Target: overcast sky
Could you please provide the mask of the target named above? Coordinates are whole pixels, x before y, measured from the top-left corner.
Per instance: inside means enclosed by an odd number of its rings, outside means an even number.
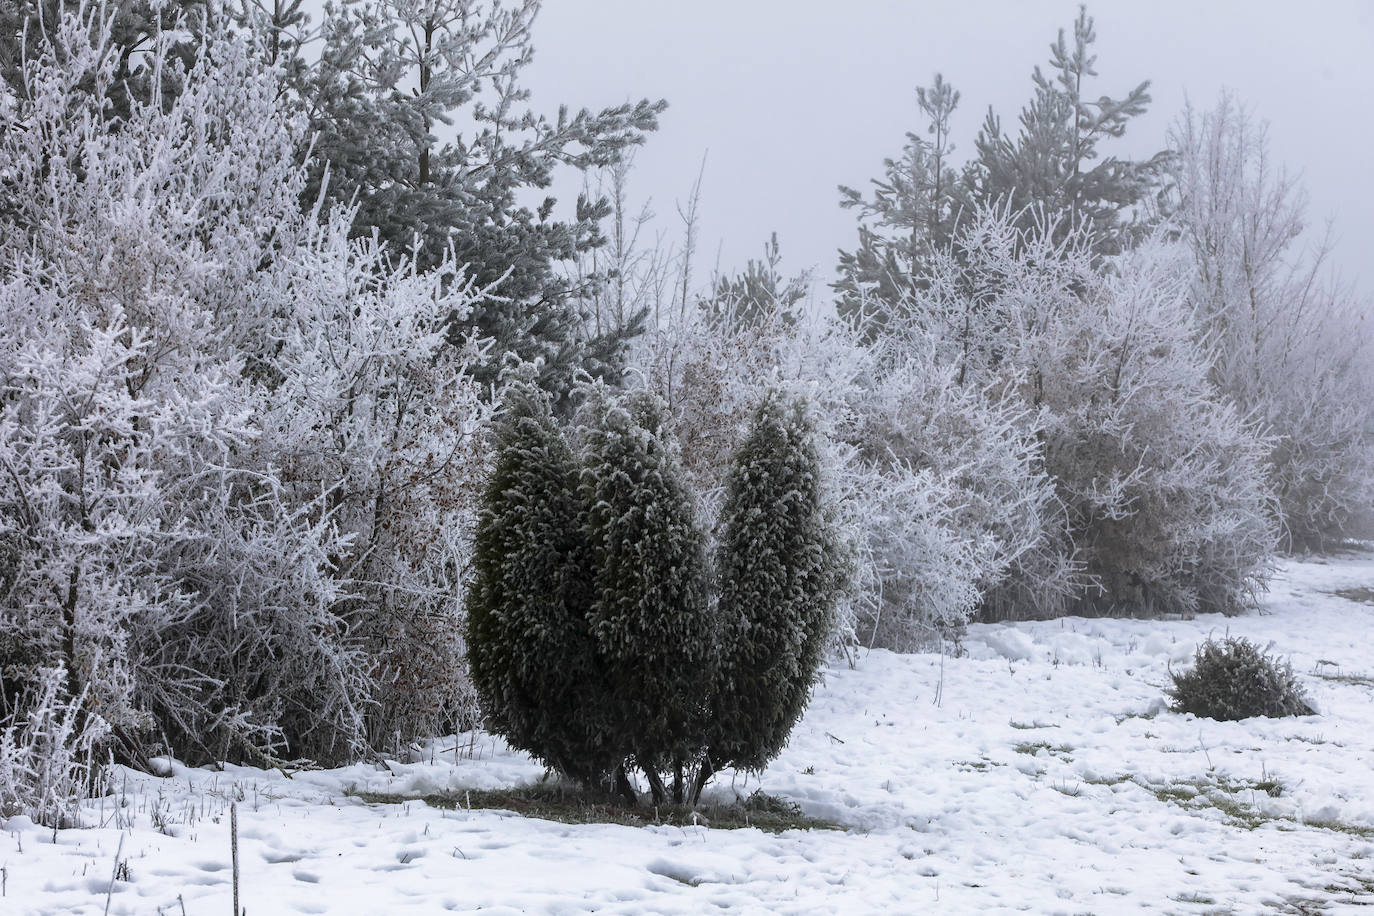
[[[930,2],[926,0],[546,0],[534,34],[536,56],[526,75],[537,110],[557,105],[598,107],[640,97],[668,99],[660,130],[638,154],[630,191],[636,199],[651,198],[662,229],[677,235],[676,202],[684,201],[706,153],[701,206],[702,269],[740,267],[777,230],[787,272],[809,266],[829,280],[839,247],[853,247],[854,213],[839,209],[836,185],[864,186],[901,147],[905,131],[922,129],[913,93],[939,70],[963,95],[953,126],[960,159],[968,153],[989,104],[1010,128],[1032,90],[1030,75],[1061,27],[1071,29],[1078,4],[1064,0]],[[1120,95],[1144,79],[1152,80],[1153,105],[1123,139],[1104,148],[1120,155],[1147,155],[1163,147],[1166,129],[1187,100],[1208,108],[1227,86],[1269,123],[1272,148],[1279,160],[1301,171],[1311,196],[1311,222],[1335,221],[1338,266],[1367,293],[1374,289],[1374,172],[1374,1],[1322,0],[1307,3],[1098,0],[1087,8],[1096,23],[1099,78],[1090,93]]]

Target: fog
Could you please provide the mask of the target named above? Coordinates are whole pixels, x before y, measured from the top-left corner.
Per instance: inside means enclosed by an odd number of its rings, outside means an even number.
[[[1058,28],[1070,28],[1079,8],[1073,2],[932,3],[862,0],[840,4],[815,0],[703,0],[680,4],[614,0],[547,0],[534,34],[536,57],[526,73],[535,108],[602,106],[645,96],[670,101],[659,132],[637,153],[630,189],[632,200],[651,199],[658,230],[672,240],[682,231],[675,205],[685,200],[705,156],[698,266],[731,269],[758,255],[770,232],[778,231],[786,270],[815,267],[821,280],[830,279],[838,249],[854,243],[854,214],[839,208],[836,185],[866,186],[885,157],[899,153],[905,131],[923,129],[913,91],[939,71],[963,94],[953,124],[959,161],[968,154],[989,105],[1013,132],[1020,107],[1031,95],[1031,70],[1046,61]],[[1188,100],[1205,109],[1228,87],[1268,122],[1275,158],[1301,173],[1311,196],[1309,215],[1318,234],[1329,218],[1337,234],[1334,264],[1367,293],[1374,285],[1366,260],[1374,245],[1374,172],[1368,165],[1374,66],[1374,5],[1355,0],[1333,0],[1316,5],[1263,2],[1094,2],[1098,79],[1088,92],[1118,96],[1148,78],[1154,102],[1123,139],[1103,145],[1107,154],[1145,156],[1164,146],[1166,131]]]

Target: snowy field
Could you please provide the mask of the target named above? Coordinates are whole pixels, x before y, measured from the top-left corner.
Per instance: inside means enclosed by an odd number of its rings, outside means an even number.
[[[962,658],[871,652],[854,669],[832,668],[785,753],[762,778],[762,787],[848,829],[781,833],[687,827],[566,826],[495,811],[440,810],[419,802],[370,806],[347,794],[350,789],[416,794],[514,785],[539,779],[542,770],[486,735],[467,736],[455,762],[453,739],[439,743],[420,761],[294,775],[231,767],[222,772],[177,768],[172,779],[121,771],[118,794],[90,804],[87,829],[54,832],[14,817],[0,834],[1,914],[100,914],[108,905],[111,914],[221,914],[230,912],[229,801],[238,799],[243,908],[248,916],[306,913],[563,912],[1028,912],[1061,913],[1343,912],[1374,904],[1374,610],[1373,556],[1287,565],[1257,615],[1160,622],[1080,619],[971,628]],[[1309,718],[1222,723],[1169,713],[1163,700],[1170,665],[1187,663],[1198,640],[1230,632],[1287,654],[1322,714]],[[717,800],[758,788],[725,775],[713,790]]]

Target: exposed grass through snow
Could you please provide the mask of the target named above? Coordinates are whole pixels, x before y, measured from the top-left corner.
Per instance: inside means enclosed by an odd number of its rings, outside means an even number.
[[[412,801],[421,801],[435,808],[506,810],[523,816],[571,824],[601,823],[643,827],[652,825],[699,826],[726,829],[755,828],[772,834],[795,829],[841,830],[845,828],[832,822],[804,815],[796,804],[760,791],[729,804],[707,804],[693,808],[681,805],[660,806],[644,805],[631,808],[615,797],[559,785],[531,785],[505,789],[481,790],[413,795],[370,792],[349,793],[369,804],[400,804]]]

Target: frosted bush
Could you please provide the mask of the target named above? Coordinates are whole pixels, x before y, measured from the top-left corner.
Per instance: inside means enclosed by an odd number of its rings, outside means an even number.
[[[478,432],[488,412],[468,371],[480,349],[445,344],[444,322],[466,314],[477,294],[449,262],[425,272],[368,240],[348,240],[349,212],[302,213],[301,124],[284,105],[280,82],[241,40],[213,30],[192,47],[182,32],[153,34],[142,65],[159,74],[153,99],[133,102],[115,130],[105,118],[117,48],[99,9],[71,7],[37,40],[25,71],[28,94],[0,107],[0,172],[15,205],[0,212],[0,506],[5,602],[0,634],[20,635],[44,658],[71,672],[60,701],[97,707],[118,753],[137,761],[163,736],[181,756],[201,760],[347,759],[371,745],[472,722],[473,706],[462,663],[459,592],[484,449]]]
[[[4,726],[0,733],[0,818],[24,814],[40,824],[67,826],[76,824],[80,801],[87,796],[94,777],[94,747],[107,733],[106,722],[86,711],[84,694],[71,701],[62,697],[69,678],[65,668],[47,668],[37,672],[28,695],[2,698],[7,705],[14,705],[0,721]]]

